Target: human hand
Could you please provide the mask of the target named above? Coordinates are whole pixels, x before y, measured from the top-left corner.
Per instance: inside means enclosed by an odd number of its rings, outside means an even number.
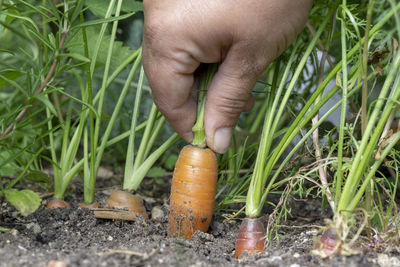
[[[145,17],[143,47],[143,65],[151,87],[155,103],[179,135],[189,143],[193,138],[192,129],[196,119],[196,99],[193,93],[195,77],[194,73],[201,63],[209,63],[222,62],[208,89],[205,107],[205,128],[207,145],[217,153],[224,153],[229,146],[233,129],[241,112],[251,109],[252,105],[251,91],[260,74],[268,65],[288,47],[290,43],[303,27],[312,4],[312,0],[264,0],[250,1],[228,0],[143,0]]]

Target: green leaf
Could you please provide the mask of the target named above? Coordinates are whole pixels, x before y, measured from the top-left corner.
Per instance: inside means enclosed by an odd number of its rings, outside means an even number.
[[[45,95],[41,94],[35,96],[32,98],[35,98],[42,102],[48,109],[49,107],[50,112],[55,116],[57,117],[58,114],[57,113],[54,106],[53,105],[50,101]]]
[[[46,183],[50,184],[52,181],[51,177],[46,174],[42,172],[37,170],[32,170],[34,171],[30,171],[25,175],[23,177],[24,179],[37,183]]]
[[[21,72],[17,71],[9,71],[9,72],[2,74],[0,78],[0,87],[10,84],[9,80],[10,81],[13,81],[22,75]]]
[[[92,12],[97,16],[100,17],[105,17],[105,15],[109,5],[109,0],[86,0],[85,4],[90,10]],[[143,9],[143,5],[141,1],[128,0],[130,1],[125,1],[122,3],[121,10],[124,12],[133,12],[142,11]],[[115,9],[114,7],[113,14],[115,13]]]
[[[160,177],[164,176],[166,171],[164,171],[166,170],[160,167],[154,167],[152,168],[151,168],[148,172],[146,176],[152,178]]]
[[[80,54],[76,53],[68,53],[66,54],[61,54],[58,56],[63,57],[70,57],[76,59],[76,60],[89,63],[90,61],[91,60],[87,58]]]
[[[4,191],[4,193],[6,200],[10,202],[23,216],[26,216],[34,212],[39,208],[41,201],[41,200],[38,194],[30,190],[26,189],[22,190],[13,189],[9,189]]]
[[[171,154],[173,155],[169,155],[165,161],[164,166],[166,169],[170,170],[174,169],[174,167],[178,158],[179,157],[175,154]]]
[[[115,41],[112,53],[111,64],[111,71],[115,70],[133,51],[128,47],[123,45],[123,43],[119,41]],[[78,31],[70,40],[67,36],[67,41],[69,53],[82,55],[83,58],[85,54],[84,49],[82,31]],[[94,26],[92,27],[86,28],[86,32],[88,41],[89,59],[91,60],[95,49],[97,38],[100,27],[98,26]],[[101,42],[97,59],[96,64],[103,65],[106,63],[109,44],[111,36],[109,35],[105,35]]]
[[[13,150],[5,150],[3,147],[1,152],[0,150],[0,177],[8,176],[10,177],[15,175],[19,169],[19,166],[14,162],[14,158],[15,158],[17,153],[13,154],[12,155]]]

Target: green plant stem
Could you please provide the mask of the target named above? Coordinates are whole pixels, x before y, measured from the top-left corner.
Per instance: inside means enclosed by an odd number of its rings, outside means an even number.
[[[148,120],[147,118],[148,123],[147,124],[141,141],[139,147],[135,160],[133,167],[133,171],[134,170],[138,169],[145,159],[145,155],[146,147],[153,129],[156,119],[157,115],[156,117],[158,111],[156,106],[153,102],[150,112]]]
[[[269,100],[270,99],[266,98],[259,111],[256,117],[251,126],[249,131],[251,134],[256,132],[264,118],[266,113],[269,106]],[[277,86],[279,72],[274,71],[273,74],[271,86],[271,90],[272,92],[272,88],[276,88]],[[280,80],[286,80],[286,78],[289,72],[290,68],[286,67],[285,69],[284,76],[285,77]],[[290,57],[288,65],[291,65],[292,61],[294,57],[294,53],[292,53],[291,57]],[[280,60],[279,58],[276,60],[276,64],[280,65]],[[282,82],[279,89],[283,88],[283,83]],[[294,50],[298,49],[294,46]]]
[[[139,54],[135,62],[132,66],[127,78],[124,86],[121,92],[110,119],[109,123],[107,125],[106,129],[103,134],[101,142],[100,147],[96,161],[96,166],[95,164],[96,171],[100,165],[101,159],[105,148],[113,127],[120,111],[122,107],[127,94],[128,94],[130,85],[135,76],[140,65],[141,59],[141,54]]]
[[[134,154],[134,145],[135,139],[136,127],[139,111],[139,107],[141,102],[141,98],[143,89],[144,77],[144,71],[142,67],[141,69],[138,84],[136,92],[135,101],[132,114],[131,124],[128,144],[127,153],[125,164],[124,179],[124,183],[125,185],[125,181],[129,179],[132,175],[134,168],[133,170]]]
[[[95,169],[89,166],[95,166],[95,157],[89,157],[88,148],[89,150],[89,140],[91,140],[90,145],[90,151],[96,151],[96,144],[93,142],[94,138],[94,112],[90,109],[89,114],[88,126],[87,124],[84,130],[84,193],[84,200],[86,204],[91,204],[94,200],[94,189],[91,185],[92,181],[91,177],[96,176]],[[86,71],[87,87],[86,85],[87,95],[86,102],[91,106],[93,106],[93,95],[92,80],[90,68],[90,64],[88,62],[85,67]],[[84,47],[84,54],[86,58],[89,58],[89,53],[87,36],[85,27],[82,27],[82,32]],[[84,19],[83,12],[81,12],[80,17],[81,23],[84,23]],[[84,120],[79,123],[85,123],[85,117]],[[88,133],[90,137],[88,139]],[[89,128],[89,133],[87,132]],[[90,159],[90,164],[88,163]]]
[[[99,118],[96,120],[94,134],[94,139],[93,141],[96,146],[98,143],[100,127],[101,122],[101,118],[103,110],[103,105],[106,87],[106,84],[109,71],[111,63],[112,52],[113,50],[115,39],[118,23],[118,21],[114,21],[113,24],[108,50],[107,57],[105,65],[105,69],[103,74],[103,78],[102,85],[99,92],[100,94],[97,111],[98,113]],[[117,7],[115,12],[115,16],[119,16],[121,8],[122,2],[122,0],[118,0]],[[99,161],[97,156],[92,154],[92,156],[95,156],[97,160],[95,166],[91,166],[91,168],[99,169],[98,168],[98,161]],[[91,66],[91,70],[93,73],[94,69],[93,63]],[[110,5],[111,7],[111,2]]]
[[[100,50],[100,46],[104,36],[108,23],[106,22],[102,24],[96,43],[94,51],[91,59],[90,72],[91,70],[90,76],[93,77],[94,69],[95,71],[95,66],[97,61],[97,57]],[[110,0],[109,5],[104,18],[106,19],[110,17],[114,8],[115,2],[117,0]],[[114,40],[113,36],[111,36],[111,37],[110,43],[112,42],[113,44]],[[103,78],[107,77],[108,73],[107,75],[103,75]],[[101,95],[101,90],[99,93],[99,98]],[[118,14],[114,15],[117,16],[120,14],[116,15]],[[106,64],[107,66],[107,62],[106,60]]]
[[[367,126],[364,136],[362,138],[360,146],[353,160],[351,168],[345,183],[341,197],[338,204],[338,212],[345,210],[349,210],[349,203],[352,202],[356,193],[357,185],[362,177],[364,171],[367,166],[386,122],[392,111],[393,106],[399,98],[400,94],[399,82],[400,78],[399,72],[400,62],[400,50],[396,54],[388,75],[384,83],[379,96],[369,120]],[[389,97],[383,112],[381,110],[389,91],[396,74],[397,76],[396,81],[392,88],[392,92]],[[376,125],[377,120],[378,124]]]
[[[363,48],[362,61],[362,93],[361,116],[361,135],[364,135],[366,127],[367,121],[367,103],[368,97],[367,82],[366,78],[368,74],[367,63],[368,65],[368,45],[369,37],[368,39],[369,30],[371,23],[374,4],[374,0],[370,0],[368,7],[367,14],[367,20],[365,28],[365,32]],[[366,190],[365,199],[365,203],[364,207],[367,212],[372,212],[373,196],[374,190],[370,183]],[[367,229],[367,233],[368,237],[372,237],[371,224]],[[368,223],[370,224],[370,220]]]
[[[307,140],[312,133],[316,129],[340,106],[342,102],[340,101],[334,105],[321,117],[317,123],[312,126],[312,127],[302,138],[295,146],[285,158],[282,162],[279,167],[271,178],[265,190],[258,208],[261,211],[264,202],[268,194],[272,188],[281,183],[280,181],[276,183],[275,182],[284,167],[298,150]],[[320,110],[322,106],[338,92],[340,88],[336,86],[328,92],[317,104],[303,120],[299,123],[298,127],[303,128],[314,116]],[[353,95],[361,88],[361,84],[359,84],[349,92],[348,97]],[[368,80],[372,78],[373,74],[368,75]],[[293,134],[289,140],[293,140],[295,136]],[[329,165],[326,163],[322,165]]]
[[[152,133],[148,141],[144,154],[144,158],[147,158],[148,154],[149,155],[152,148],[164,125],[166,121],[165,117],[161,115],[160,119],[158,119],[157,123],[153,129]],[[157,121],[157,117],[156,115],[156,119]]]
[[[346,13],[342,7],[341,30],[341,35],[342,57],[342,103],[340,120],[339,127],[338,150],[338,162],[336,184],[336,194],[335,196],[336,200],[336,204],[340,198],[343,179],[343,153],[344,135],[345,119],[346,121],[347,103],[348,99],[347,96],[348,88],[347,59],[346,54],[347,56],[346,33],[346,25],[344,20],[346,19]],[[344,6],[346,5],[346,1],[344,0],[342,5]]]
[[[290,133],[295,132],[297,128],[296,121],[292,124],[292,129],[287,132],[271,157],[268,155],[272,142],[272,137],[282,113],[286,107],[287,102],[291,92],[296,84],[298,78],[306,63],[308,58],[315,46],[319,37],[322,33],[329,19],[335,10],[333,7],[328,16],[326,16],[312,40],[309,44],[296,69],[291,80],[284,96],[282,100],[279,99],[281,88],[279,88],[270,111],[266,116],[263,128],[263,132],[257,161],[263,162],[264,163],[256,165],[250,186],[248,192],[246,202],[246,215],[250,217],[256,217],[260,215],[262,206],[264,201],[262,198],[265,185],[274,165],[280,156],[279,152],[282,153],[287,146],[282,144],[282,142]],[[312,94],[317,96],[312,100],[314,102],[316,97],[320,94],[322,89]],[[277,114],[273,114],[273,112],[280,103]],[[284,80],[282,78],[280,87],[283,87]],[[291,143],[287,139],[286,143]],[[266,164],[264,162],[269,158]],[[301,119],[297,117],[299,121]]]
[[[30,167],[36,159],[39,154],[44,150],[44,147],[42,147],[36,152],[34,157],[31,158],[24,168],[24,170],[14,179],[6,186],[6,189],[10,189],[15,185],[24,177],[26,173],[29,169]],[[0,192],[0,196],[1,196],[3,192]]]
[[[379,160],[375,161],[359,189],[358,189],[356,194],[348,206],[346,210],[347,211],[353,211],[357,206],[359,202],[360,202],[365,191],[370,184],[371,179],[373,179],[376,172],[381,165],[383,161],[391,151],[396,144],[400,141],[400,132],[398,132],[392,141],[383,151]],[[396,182],[397,184],[397,179]]]
[[[179,136],[175,133],[172,135],[156,150],[141,164],[139,168],[135,169],[131,177],[126,184],[124,182],[124,190],[137,190],[143,179],[150,169],[159,158],[164,154],[167,149],[179,139]],[[128,183],[131,182],[133,183]]]
[[[273,101],[275,96],[279,96],[279,94],[275,94],[276,87],[276,81],[278,78],[279,69],[280,65],[278,60],[274,70],[274,79],[272,83],[275,87],[271,87],[271,93],[267,97],[266,101],[267,105],[265,116],[264,125],[262,132],[260,145],[257,154],[256,162],[253,173],[251,179],[249,188],[246,200],[246,217],[256,217],[260,215],[256,211],[260,201],[264,187],[262,183],[263,183],[263,179],[265,164],[265,159],[268,154],[268,142],[271,138],[270,125],[271,119],[272,121],[270,114],[274,113],[273,110]],[[292,55],[293,57],[294,51],[297,49],[294,49]],[[286,66],[290,66],[290,62],[289,64]]]
[[[299,131],[298,125],[308,111],[311,106],[315,101],[322,91],[335,76],[342,66],[342,61],[340,61],[330,72],[322,83],[310,97],[291,125],[287,130],[285,134],[282,138],[277,147],[271,156],[266,167],[268,171],[264,172],[269,174],[273,167],[276,163],[280,156],[284,151],[294,137]],[[400,4],[398,4],[395,9],[390,10],[370,31],[370,37],[377,33],[380,28],[393,16],[395,10],[400,10]],[[358,50],[363,41],[362,38],[347,54],[347,59],[352,57]],[[296,71],[294,77],[291,79],[297,79],[299,71]],[[316,34],[315,37],[319,37]],[[267,177],[264,178],[267,179]]]
[[[77,163],[66,173],[64,177],[65,183],[69,184],[75,176],[81,169],[84,165],[84,159],[82,159]],[[110,146],[123,140],[129,136],[130,132],[128,131],[110,140],[106,143],[106,148]],[[146,126],[148,122],[144,122],[136,128],[136,132],[143,130]],[[99,146],[96,150],[98,151],[100,149]],[[91,156],[91,153],[88,155]]]
[[[370,0],[368,7],[367,14],[367,20],[365,28],[365,32],[363,48],[362,61],[362,71],[363,79],[362,96],[361,117],[361,134],[363,135],[366,127],[367,113],[367,98],[368,94],[367,89],[367,84],[366,79],[367,75],[368,53],[368,52],[369,31],[371,23],[374,4],[374,0]]]
[[[200,147],[206,147],[206,138],[204,126],[204,113],[206,98],[206,93],[209,86],[218,68],[218,64],[208,64],[201,74],[200,77],[200,85],[198,93],[197,108],[197,117],[196,122],[192,129],[193,133],[193,138],[192,145]]]

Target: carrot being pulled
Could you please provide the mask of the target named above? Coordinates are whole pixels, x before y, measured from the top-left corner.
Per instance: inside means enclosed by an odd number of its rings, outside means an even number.
[[[218,66],[214,64],[208,66],[201,76],[199,92],[197,120],[195,126],[193,127],[194,139],[191,145],[185,146],[180,153],[179,157],[175,166],[172,182],[170,201],[169,226],[168,231],[169,236],[176,237],[183,237],[187,239],[191,239],[196,230],[206,232],[211,222],[213,211],[216,191],[218,164],[215,153],[207,147],[205,142],[204,119],[205,92],[207,89]]]

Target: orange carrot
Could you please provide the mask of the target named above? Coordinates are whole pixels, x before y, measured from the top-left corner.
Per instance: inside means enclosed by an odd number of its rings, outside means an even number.
[[[197,119],[195,124],[192,129],[193,133],[193,138],[192,145],[188,145],[183,148],[176,163],[172,181],[170,203],[169,226],[168,230],[169,236],[178,237],[183,237],[187,239],[191,239],[196,230],[206,232],[211,222],[213,212],[216,189],[218,165],[215,153],[206,147],[206,139],[204,125],[204,113],[206,96],[206,92],[212,79],[218,68],[218,64],[208,64],[199,69],[199,76],[200,84],[198,92]]]
[[[216,192],[217,174],[218,167],[215,153],[211,149],[187,145],[182,150],[177,161],[173,175],[170,202],[169,225],[168,231],[169,236],[178,237],[183,237],[190,240],[196,230],[206,232],[210,224],[212,217],[214,205],[214,200]]]
[[[240,228],[238,237],[236,243],[236,250],[235,254],[236,258],[239,258],[243,252],[247,252],[247,253],[263,251],[264,250],[264,246],[265,230],[262,221],[258,218],[245,218],[242,223]]]

